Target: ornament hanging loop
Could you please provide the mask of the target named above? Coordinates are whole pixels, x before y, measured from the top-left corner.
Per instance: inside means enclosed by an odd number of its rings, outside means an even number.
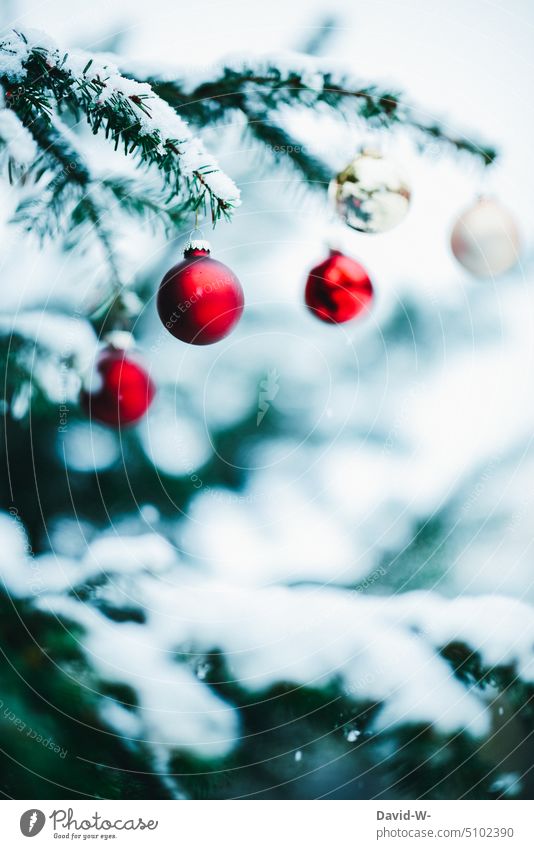
[[[200,251],[209,254],[210,250],[210,244],[205,238],[204,231],[199,225],[199,214],[198,207],[195,211],[195,225],[191,231],[184,247],[184,257],[191,251]]]
[[[384,154],[383,147],[384,137],[383,133],[380,133],[378,128],[367,128],[361,135],[358,142],[355,147],[356,151],[356,155],[380,156]]]
[[[204,233],[201,227],[196,226],[189,232],[189,242],[196,240],[205,240]]]
[[[206,242],[203,229],[199,225],[199,212],[197,207],[195,210],[195,220],[194,227],[189,234],[189,236],[187,244],[190,245],[194,242]]]

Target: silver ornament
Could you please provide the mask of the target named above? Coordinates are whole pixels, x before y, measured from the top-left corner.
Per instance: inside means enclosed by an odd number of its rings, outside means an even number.
[[[338,214],[348,226],[360,232],[379,233],[392,229],[404,219],[409,209],[411,190],[406,179],[395,162],[375,151],[365,150],[357,155],[331,182],[329,192]]]

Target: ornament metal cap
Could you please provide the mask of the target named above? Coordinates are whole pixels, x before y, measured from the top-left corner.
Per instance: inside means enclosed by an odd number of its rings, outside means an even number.
[[[132,333],[128,331],[115,329],[109,332],[103,337],[103,341],[106,345],[119,350],[132,350],[135,346],[135,340]]]
[[[189,253],[200,251],[209,254],[211,249],[210,243],[206,240],[202,239],[194,239],[190,237],[186,242],[184,246],[184,254],[186,257]]]

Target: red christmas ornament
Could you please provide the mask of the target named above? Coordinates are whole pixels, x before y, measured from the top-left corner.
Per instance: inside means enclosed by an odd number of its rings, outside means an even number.
[[[122,348],[109,344],[99,354],[89,377],[88,385],[82,388],[80,395],[80,401],[88,416],[106,424],[119,427],[135,423],[145,414],[155,395],[155,386],[144,367]]]
[[[185,247],[183,260],[169,270],[162,280],[158,293],[157,306],[161,321],[171,334],[182,341],[197,345],[207,345],[219,341],[231,332],[239,320],[243,311],[244,299],[242,288],[238,279],[228,267],[211,257],[208,243],[203,241],[190,241]]]
[[[373,297],[373,288],[367,272],[358,262],[336,250],[331,250],[327,259],[312,269],[308,277],[305,292],[305,303],[317,318],[330,323],[343,323],[354,318],[369,307]]]

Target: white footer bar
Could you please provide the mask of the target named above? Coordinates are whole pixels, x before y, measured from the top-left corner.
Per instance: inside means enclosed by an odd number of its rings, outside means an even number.
[[[330,846],[359,849],[398,847],[445,849],[449,847],[509,847],[513,849],[534,849],[533,803],[528,801],[442,801],[420,802],[319,801],[0,801],[0,823],[1,845],[6,847],[79,845],[164,847],[169,846],[199,849],[229,846],[235,849],[325,849]],[[36,843],[29,844],[28,839],[34,837]]]

